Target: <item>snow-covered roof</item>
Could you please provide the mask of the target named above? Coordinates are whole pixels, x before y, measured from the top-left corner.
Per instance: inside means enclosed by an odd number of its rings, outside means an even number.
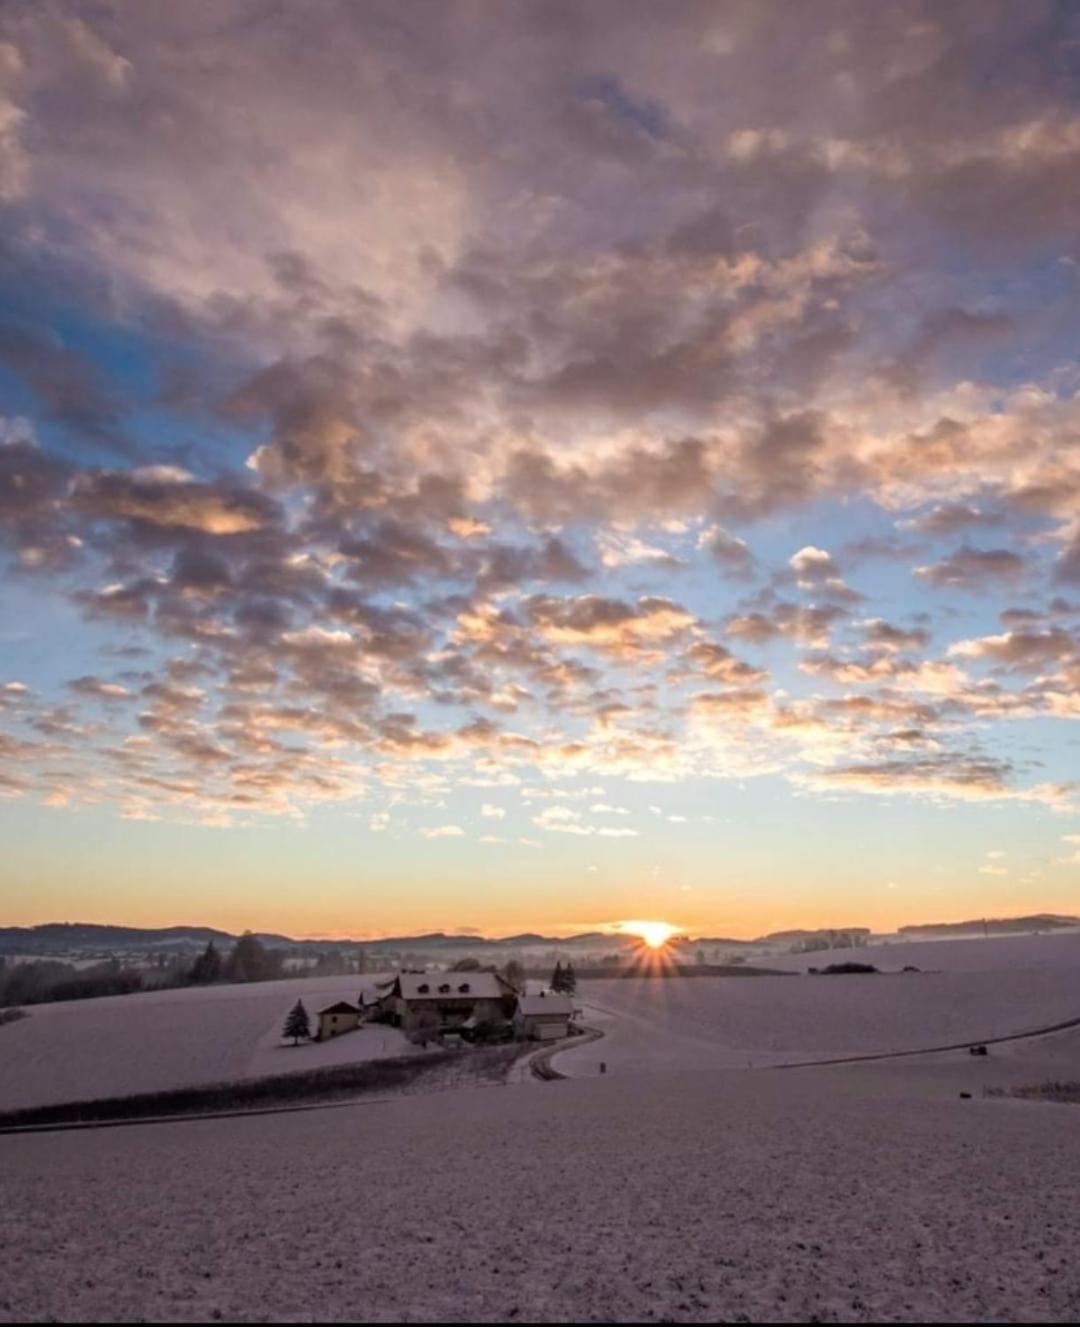
[[[357,1007],[344,1001],[341,1001],[320,1010],[318,1014],[357,1014],[360,1012]]]
[[[553,1015],[571,1017],[574,1011],[573,1001],[571,997],[557,992],[545,992],[519,996],[518,1011],[522,1016]]]
[[[435,972],[431,973],[401,973],[398,978],[400,996],[408,1001],[459,999],[499,999],[510,992],[510,987],[494,972]]]

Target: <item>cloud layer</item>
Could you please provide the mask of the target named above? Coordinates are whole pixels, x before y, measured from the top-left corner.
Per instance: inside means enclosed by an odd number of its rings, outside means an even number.
[[[1080,715],[1080,386],[1076,374],[1080,120],[1073,102],[1078,16],[1051,3],[786,6],[616,3],[491,7],[329,1],[317,14],[270,4],[113,5],[14,0],[0,18],[0,270],[10,311],[0,321],[0,539],[12,581],[62,605],[80,642],[59,685],[0,675],[3,792],[218,823],[377,795],[436,809],[451,787],[539,786],[552,779],[654,781],[782,776],[803,796],[870,795],[1074,805],[1070,778],[1015,747],[1017,724]],[[527,833],[629,838],[642,830],[560,802],[524,819]],[[451,841],[464,831],[444,815],[421,832]]]

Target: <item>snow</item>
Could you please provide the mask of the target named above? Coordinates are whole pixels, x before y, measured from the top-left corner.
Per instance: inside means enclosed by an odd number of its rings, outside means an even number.
[[[766,1068],[821,1053],[877,1051],[987,1037],[1080,1015],[1080,963],[1064,937],[933,943],[939,971],[907,975],[582,982],[577,999],[605,1039],[555,1057],[568,1081],[542,1084],[513,1073],[510,1084],[278,1114],[0,1137],[1,1320],[697,1321],[1075,1321],[1080,1313],[1079,1107],[984,1097],[983,1089],[1080,1078],[1080,1027],[991,1047],[986,1059],[960,1051],[830,1067]],[[311,1061],[278,1046],[279,1023],[299,994],[308,1005],[357,994],[355,979],[166,993],[41,1008],[0,1034],[5,1071],[17,1066],[26,1093],[69,1095],[72,1080],[110,1083],[252,1071]],[[351,1057],[382,1029],[365,1029],[309,1053]]]
[[[762,956],[750,965],[769,969],[805,973],[810,966],[821,968],[833,963],[854,961],[872,964],[882,970],[897,971],[907,964],[934,971],[986,971],[1038,966],[1080,965],[1080,929],[1055,933],[907,941],[898,939],[857,949],[840,949],[805,953]]]
[[[700,1067],[742,1067],[922,1049],[1032,1030],[1080,1016],[1080,933],[1067,936],[1021,937],[984,941],[942,941],[887,949],[889,963],[878,949],[791,956],[793,971],[851,958],[894,970],[873,975],[711,978],[621,979],[581,983],[578,994],[585,1024],[605,1032],[604,1040],[560,1053],[553,1062],[560,1072],[571,1075],[596,1074],[600,1062],[640,1072]],[[928,963],[927,950],[938,971],[900,974],[904,962]]]
[[[564,1074],[593,1076],[602,1060],[614,1069],[650,1072],[702,1067],[737,1067],[921,1048],[1024,1031],[1080,1015],[1080,933],[934,941],[768,959],[768,964],[803,972],[807,966],[854,958],[896,971],[908,962],[926,969],[918,974],[831,977],[823,976],[582,981],[577,996],[586,1024],[606,1032],[603,1040],[559,1053],[554,1064]],[[368,975],[186,989],[31,1007],[29,1018],[0,1029],[0,1109],[157,1090],[380,1058],[413,1050],[401,1033],[385,1026],[367,1026],[323,1044],[291,1047],[280,1040],[285,1015],[299,997],[311,1013],[340,999],[354,1000],[380,978]]]
[[[302,998],[316,1029],[315,1010],[342,998],[354,999],[375,978],[347,976],[171,990],[28,1007],[29,1017],[0,1029],[0,1109],[145,1092],[350,1063],[414,1052],[403,1034],[382,1025],[365,1026],[324,1043],[295,1046],[281,1041],[282,1026],[289,1009]]]
[[[1080,1310],[1079,1108],[958,1097],[956,1087],[994,1069],[966,1057],[947,1069],[916,1063],[773,1072],[708,1071],[622,1077],[464,1091],[297,1114],[0,1138],[0,1244],[5,1249],[0,1320],[63,1320],[667,1321],[816,1320],[1074,1321]]]

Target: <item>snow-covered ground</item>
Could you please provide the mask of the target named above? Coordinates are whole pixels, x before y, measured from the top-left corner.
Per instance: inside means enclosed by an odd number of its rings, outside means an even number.
[[[999,1066],[964,1058],[944,1066],[909,1062],[794,1071],[702,1071],[601,1079],[475,1090],[311,1112],[0,1139],[0,1245],[4,1250],[0,1319],[486,1321],[820,1320],[1075,1321],[1080,1311],[1079,1108],[957,1097]]]
[[[361,989],[376,978],[351,976],[183,989],[28,1007],[29,1017],[0,1029],[0,1109],[153,1091],[382,1058],[413,1051],[401,1033],[389,1027],[369,1026],[327,1042],[296,1047],[281,1041],[282,1026],[289,1009],[302,998],[316,1030],[316,1010],[341,999],[355,1001]]]
[[[602,1040],[558,1054],[554,1065],[566,1075],[594,1075],[603,1061],[611,1069],[664,1072],[684,1068],[752,1067],[833,1057],[915,1050],[1027,1031],[1080,1016],[1080,933],[1058,936],[946,941],[791,957],[784,965],[795,971],[853,958],[881,967],[879,975],[615,980],[580,983],[578,996],[585,1023],[606,1033]],[[899,973],[905,963],[927,968],[917,973]]]
[[[905,975],[589,982],[580,987],[589,1022],[607,1027],[604,1041],[556,1056],[563,1071],[580,1062],[568,1082],[472,1088],[281,1114],[0,1137],[1,1320],[520,1320],[1075,1321],[1080,1314],[1080,1107],[984,1097],[983,1089],[1080,1078],[1080,1028],[994,1046],[986,1059],[959,1052],[817,1068],[765,1067],[819,1053],[870,1052],[1022,1030],[1080,1014],[1078,950],[1050,936],[1024,961],[1019,941],[934,943],[935,972]],[[27,1076],[37,1097],[71,1095],[57,1056],[78,1061],[79,1096],[197,1072],[215,1078],[341,1055],[379,1028],[296,1053],[276,1049],[278,1025],[299,994],[311,1007],[353,993],[354,978],[330,982],[190,991],[43,1008],[0,1034],[4,1068]],[[982,969],[952,945],[980,945]]]
[[[739,1068],[827,1057],[918,1049],[950,1042],[991,1038],[1080,1016],[1080,931],[1064,934],[911,943],[769,959],[794,971],[852,958],[876,964],[883,975],[864,977],[707,978],[581,982],[579,993],[586,1023],[605,1032],[604,1040],[558,1054],[555,1066],[564,1074],[593,1076],[602,1060],[613,1071],[671,1071],[686,1068]],[[353,999],[377,978],[352,976],[169,991],[31,1007],[29,1018],[0,1029],[0,1109],[172,1088],[391,1056],[411,1049],[402,1034],[387,1027],[366,1027],[325,1044],[291,1047],[280,1039],[284,1016],[299,997],[311,1013],[338,999]],[[907,963],[924,971],[892,976]]]
[[[858,949],[841,949],[798,954],[771,955],[754,961],[750,966],[804,973],[811,966],[820,968],[832,963],[851,961],[870,963],[884,971],[895,971],[908,964],[932,971],[995,971],[1005,968],[1043,966],[1080,965],[1080,929],[1052,933],[907,941],[896,939]]]

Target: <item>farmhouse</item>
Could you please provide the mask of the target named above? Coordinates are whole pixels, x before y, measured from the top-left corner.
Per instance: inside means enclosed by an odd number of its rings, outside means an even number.
[[[323,1041],[355,1029],[359,1026],[361,1013],[359,1008],[342,1000],[318,1012],[318,1040]]]
[[[519,997],[514,1021],[516,1034],[519,1038],[542,1041],[559,1039],[567,1036],[574,1011],[572,997],[557,992],[543,991],[536,994],[525,994]]]
[[[402,973],[380,987],[379,1010],[382,1016],[406,1031],[454,1028],[469,1022],[504,1021],[512,1017],[516,994],[512,986],[496,973],[487,972],[437,973]]]

